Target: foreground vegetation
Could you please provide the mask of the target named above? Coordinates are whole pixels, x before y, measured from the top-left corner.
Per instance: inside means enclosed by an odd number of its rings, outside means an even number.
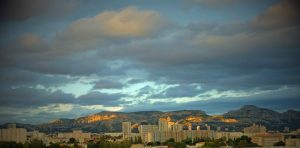
[[[205,140],[204,148],[209,147],[219,147],[224,146],[241,147],[258,147],[260,146],[252,142],[250,137],[244,136],[240,136],[242,137],[232,140],[233,139],[226,140],[225,138],[215,139],[209,139]]]
[[[197,138],[192,140],[193,139],[188,139],[184,140],[181,142],[177,142],[172,138],[163,143],[159,142],[150,142],[145,145],[149,146],[158,146],[162,145],[175,148],[185,148],[187,144],[188,145],[194,145],[199,142],[204,142],[203,148],[216,147],[226,146],[239,147],[259,147],[258,145],[252,142],[250,137],[244,136],[241,137],[233,140],[232,139],[226,140],[226,138],[214,139],[201,139]],[[25,144],[13,142],[0,142],[0,148],[82,148],[74,138],[70,138],[68,142],[64,143],[52,143],[48,146],[45,145],[42,141],[38,140],[33,140],[29,142],[23,143]],[[108,140],[107,138],[101,139],[97,141],[92,140],[87,143],[87,147],[90,148],[130,148],[132,144],[142,144],[142,141],[140,137],[132,139],[121,141]],[[283,142],[279,142],[273,145],[279,146],[283,146],[284,144]]]

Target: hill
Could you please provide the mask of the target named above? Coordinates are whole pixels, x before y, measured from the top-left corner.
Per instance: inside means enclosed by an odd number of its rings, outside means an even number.
[[[56,119],[51,122],[43,124],[34,125],[24,124],[18,124],[19,127],[24,127],[30,130],[38,130],[43,132],[50,133],[61,131],[61,132],[70,131],[73,129],[82,129],[83,131],[96,132],[121,132],[121,123],[124,121],[128,121],[132,122],[132,128],[136,131],[139,124],[157,124],[159,117],[165,117],[170,116],[174,122],[178,122],[183,124],[186,126],[183,128],[187,128],[187,125],[199,126],[204,127],[205,123],[211,125],[211,129],[216,129],[218,126],[224,129],[240,131],[244,128],[254,123],[265,125],[268,129],[281,131],[285,127],[290,127],[290,129],[295,129],[299,128],[300,122],[300,111],[291,110],[281,113],[268,109],[259,107],[252,105],[245,105],[239,109],[230,111],[222,115],[217,115],[211,116],[207,114],[201,110],[182,110],[165,112],[157,111],[150,111],[128,112],[114,112],[104,111],[94,114],[74,119]]]

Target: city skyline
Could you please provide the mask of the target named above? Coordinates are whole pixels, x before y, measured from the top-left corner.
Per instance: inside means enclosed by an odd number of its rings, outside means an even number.
[[[296,0],[239,1],[235,0],[192,0],[138,1],[134,0],[122,1],[98,1],[68,0],[64,1],[56,0],[3,0],[0,5],[1,32],[0,37],[0,123],[14,122],[35,124],[48,122],[58,118],[76,118],[104,111],[117,111],[122,112],[145,111],[202,110],[210,114],[221,114],[231,110],[238,109],[244,105],[251,104],[281,112],[291,109],[300,110],[300,63],[299,59],[300,53],[300,3]]]

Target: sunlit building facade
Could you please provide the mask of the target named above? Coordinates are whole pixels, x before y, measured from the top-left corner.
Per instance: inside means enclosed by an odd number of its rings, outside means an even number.
[[[123,139],[129,139],[131,136],[131,122],[122,122],[122,127]]]
[[[27,139],[27,130],[23,128],[18,128],[17,129],[16,124],[8,124],[8,128],[6,129],[0,129],[0,141],[12,141],[24,143]]]

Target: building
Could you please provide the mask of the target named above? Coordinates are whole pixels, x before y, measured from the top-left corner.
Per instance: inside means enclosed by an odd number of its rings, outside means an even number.
[[[168,127],[168,123],[170,120],[170,118],[165,119],[167,118],[159,118],[158,127],[159,125],[159,131],[168,131],[169,130]]]
[[[244,129],[244,135],[248,136],[249,137],[250,137],[257,134],[265,134],[266,132],[266,128],[265,126],[253,124],[252,126],[245,128]]]
[[[27,132],[27,139],[30,140],[36,139],[41,140],[45,143],[46,143],[47,139],[46,141],[47,137],[46,139],[46,134],[45,133],[41,133],[41,132],[34,130],[36,131]]]
[[[114,137],[123,136],[123,133],[117,132],[119,133],[105,133],[102,135],[106,135]]]
[[[290,133],[292,134],[288,134],[284,135],[285,146],[288,147],[300,147],[300,134],[294,133]]]
[[[143,141],[145,142],[149,142],[154,141],[150,138],[151,136],[149,138],[149,133],[155,132],[159,130],[158,126],[156,125],[140,125],[139,128],[140,135]]]
[[[8,124],[8,128],[6,129],[0,129],[0,141],[13,141],[18,142],[25,143],[27,139],[27,130],[24,128],[18,128],[17,129],[16,124]]]
[[[217,129],[217,131],[221,131],[221,127],[218,126]]]
[[[169,139],[172,138],[176,141],[174,142],[180,142],[188,138],[192,139],[199,138],[213,138],[215,134],[215,132],[214,131],[202,130],[183,130],[179,131],[172,131],[160,132],[162,131],[150,132],[148,133],[147,142],[155,142],[159,141],[160,142],[164,142]]]
[[[175,123],[172,127],[172,131],[179,132],[183,130],[183,125],[181,124]]]
[[[130,137],[131,133],[131,122],[122,122],[122,127],[123,139],[129,139],[131,136]]]
[[[59,133],[58,132],[57,138],[61,140],[62,141],[66,142],[69,141],[70,138],[76,138],[74,139],[80,143],[80,144],[85,142],[91,139],[91,133],[85,133],[80,130],[73,130],[73,132]]]
[[[264,147],[268,147],[272,146],[276,143],[280,141],[284,141],[283,136],[282,134],[258,134],[251,137],[252,138],[252,142]]]
[[[214,139],[217,139],[225,137],[227,141],[229,139],[234,139],[239,138],[244,135],[243,134],[242,132],[225,132],[217,131],[216,133],[215,131]]]

